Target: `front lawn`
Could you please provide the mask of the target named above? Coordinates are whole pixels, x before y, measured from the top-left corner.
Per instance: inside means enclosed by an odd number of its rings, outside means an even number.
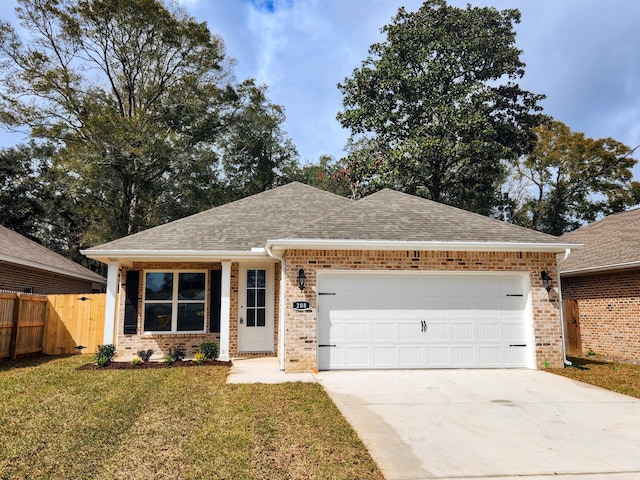
[[[225,385],[228,367],[203,366],[171,369],[77,371],[77,367],[93,360],[87,355],[61,358],[39,357],[0,363],[0,478],[153,479],[381,479],[382,475],[360,440],[319,385],[296,383],[276,385]]]
[[[631,396],[640,398],[640,365],[600,361],[594,357],[578,358],[568,358],[578,368],[568,367],[561,369],[548,369],[550,372]]]

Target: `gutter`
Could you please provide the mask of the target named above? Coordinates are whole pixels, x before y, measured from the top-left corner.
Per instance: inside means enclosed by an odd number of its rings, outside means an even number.
[[[265,257],[265,248],[253,248],[249,252],[248,250],[234,251],[220,251],[216,250],[212,251],[202,250],[149,250],[145,249],[135,250],[128,250],[124,249],[116,250],[102,250],[94,249],[80,250],[80,253],[90,258],[107,263],[114,260],[122,261],[125,260],[148,261],[167,260],[171,261],[214,260],[218,261],[229,259],[257,259]]]
[[[85,274],[68,270],[58,267],[47,265],[40,263],[0,254],[0,262],[5,262],[27,267],[46,271],[73,278],[77,278],[97,283],[102,283],[103,285],[107,283],[105,278],[89,270],[90,273]],[[83,268],[82,266],[78,265],[78,267]],[[95,275],[95,277],[91,275]]]
[[[564,314],[562,299],[561,277],[560,272],[558,267],[558,290],[560,306],[560,315],[562,338],[562,347],[564,366],[572,366],[572,362],[567,359],[566,352],[566,346],[565,342],[566,338]],[[561,263],[567,260],[571,253],[571,249],[567,248],[564,255],[562,259],[559,263]]]
[[[359,240],[337,239],[275,239],[266,241],[267,250],[295,248],[308,249],[351,249],[374,250],[418,250],[441,251],[507,251],[548,252],[561,253],[569,249],[580,248],[583,244],[557,243],[504,242],[444,241],[408,241],[386,240]]]
[[[279,317],[278,321],[279,343],[278,347],[280,352],[280,370],[285,371],[285,320],[284,320],[286,309],[285,305],[286,297],[286,262],[285,258],[272,252],[271,248],[268,244],[265,249],[266,253],[271,257],[279,261],[281,265],[280,284]]]

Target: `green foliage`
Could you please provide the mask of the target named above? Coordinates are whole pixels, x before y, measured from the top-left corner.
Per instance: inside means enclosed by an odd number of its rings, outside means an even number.
[[[173,364],[174,363],[174,359],[171,356],[167,355],[163,358],[164,365],[169,366]]]
[[[137,352],[137,356],[141,359],[142,362],[148,362],[153,354],[154,353],[154,349],[150,349],[146,350],[140,350]]]
[[[340,160],[336,161],[335,158],[329,155],[322,155],[316,164],[307,164],[302,167],[300,171],[298,180],[311,186],[340,195],[348,197],[352,192],[348,179],[344,174],[346,164],[344,160]]]
[[[137,356],[133,358],[131,363],[133,364],[131,365],[140,365],[145,362],[138,356]]]
[[[523,157],[518,164],[517,173],[529,191],[521,200],[520,205],[516,206],[515,220],[522,225],[551,234],[560,235],[584,224],[592,222],[601,216],[622,211],[640,202],[640,183],[632,181],[632,168],[637,162],[632,156],[631,148],[611,138],[591,139],[580,133],[571,131],[564,123],[555,120],[536,128],[537,142],[535,148],[529,155]]]
[[[199,364],[203,364],[206,358],[207,358],[204,353],[200,352],[196,352],[194,356],[194,361]]]
[[[202,353],[205,357],[205,358],[214,360],[218,357],[219,349],[217,342],[202,342],[199,347],[198,352]]]
[[[538,103],[544,97],[522,90],[516,82],[524,75],[524,65],[519,57],[521,52],[516,48],[514,25],[521,19],[518,11],[468,6],[464,9],[448,6],[445,0],[427,0],[417,12],[411,13],[401,8],[391,24],[381,28],[386,40],[371,45],[368,58],[339,87],[343,94],[343,110],[336,116],[343,126],[350,129],[354,140],[365,138],[377,142],[376,155],[352,155],[348,167],[354,170],[368,170],[400,190],[488,215],[499,202],[499,187],[506,175],[501,160],[513,159],[532,150],[535,139],[531,129],[543,120]]]
[[[251,79],[237,85],[233,77],[232,62],[226,58],[222,39],[209,31],[206,24],[196,22],[178,3],[161,0],[18,0],[22,36],[7,22],[0,22],[0,87],[0,122],[11,128],[27,128],[32,139],[42,145],[53,145],[45,171],[36,183],[45,188],[45,225],[41,230],[59,250],[76,259],[78,250],[167,222],[286,181],[288,169],[297,169],[295,149],[280,128],[284,118],[282,108],[266,99],[266,87],[256,87]],[[11,223],[19,222],[33,207],[28,200],[40,197],[35,188],[26,196],[18,191],[21,205],[13,208]],[[27,171],[14,174],[23,181],[30,175]],[[220,162],[225,157],[225,173]]]
[[[170,357],[173,362],[177,362],[183,360],[186,356],[186,350],[184,346],[180,345],[174,347],[170,347],[168,351],[168,357]]]
[[[97,351],[95,355],[97,365],[101,367],[105,366],[112,362],[116,352],[116,348],[114,344],[107,344],[105,345],[99,345]]]

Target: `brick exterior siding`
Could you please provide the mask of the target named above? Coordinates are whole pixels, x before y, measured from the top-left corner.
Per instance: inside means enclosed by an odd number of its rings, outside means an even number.
[[[562,277],[562,291],[563,299],[573,299],[578,301],[579,325],[583,355],[591,350],[604,359],[640,363],[640,270],[625,270],[616,272],[567,277]]]
[[[531,288],[533,322],[536,345],[536,363],[539,369],[547,362],[549,367],[563,367],[562,334],[557,289],[553,289],[549,295],[544,288],[540,276],[542,270],[549,271],[557,284],[556,259],[553,253],[470,252],[359,251],[334,250],[291,250],[286,252],[287,276],[286,306],[295,300],[309,300],[313,312],[297,312],[287,307],[286,314],[286,354],[285,371],[290,372],[310,372],[317,368],[316,310],[317,312],[316,272],[321,269],[344,270],[376,270],[385,271],[394,270],[458,272],[528,272]],[[307,279],[307,288],[301,293],[295,281],[299,268],[304,268]]]
[[[161,358],[168,353],[168,348],[183,345],[186,349],[188,357],[192,357],[201,343],[213,341],[220,344],[220,334],[210,332],[210,314],[206,314],[205,327],[206,333],[185,334],[151,333],[143,333],[144,291],[144,276],[140,274],[138,297],[138,326],[136,334],[124,334],[124,323],[125,299],[123,283],[120,284],[118,299],[117,352],[118,357],[127,359],[135,356],[137,351],[150,349],[154,350],[153,359]],[[261,353],[240,355],[238,351],[238,332],[239,264],[234,261],[231,265],[229,353],[229,357],[265,355]],[[208,271],[221,269],[221,263],[205,263],[137,262],[121,270],[121,282],[125,282],[127,270],[165,270],[169,271],[184,270],[204,270]],[[274,289],[275,293],[274,324],[274,345],[277,345],[278,327],[277,315],[278,308],[280,268],[278,264],[275,269],[275,282]],[[208,274],[207,283],[210,289],[211,281],[210,274]],[[207,301],[207,313],[209,311],[209,302]],[[211,292],[207,291],[207,300]]]
[[[22,292],[27,288],[33,288],[33,293],[38,294],[70,294],[93,293],[93,282],[73,277],[67,276],[10,263],[0,262],[0,290]]]
[[[540,272],[545,269],[557,280],[555,253],[483,252],[348,251],[344,250],[288,250],[284,256],[287,262],[286,281],[285,315],[286,329],[285,333],[286,353],[285,371],[290,372],[310,372],[317,369],[317,319],[316,272],[321,269],[348,270],[471,272],[509,272],[528,273],[531,287],[532,309],[536,347],[536,365],[541,368],[546,361],[550,367],[559,367],[563,365],[561,329],[557,290],[554,288],[549,295],[541,283]],[[117,337],[118,355],[131,357],[140,349],[154,349],[156,358],[165,354],[170,346],[182,344],[187,348],[187,353],[190,357],[203,341],[219,341],[219,333],[189,334],[142,334],[143,320],[143,274],[139,283],[138,334],[124,335],[123,323],[125,303],[124,290],[121,284],[118,299],[118,314]],[[239,264],[234,261],[231,265],[231,281],[229,351],[231,357],[238,357],[238,332]],[[128,268],[142,271],[146,269],[187,270],[209,270],[222,268],[220,263],[135,263]],[[276,264],[274,279],[274,346],[278,349],[278,326],[280,265]],[[294,300],[308,300],[312,308],[312,312],[298,312],[288,308]],[[307,286],[303,293],[299,290],[296,279],[299,268],[304,268],[307,278]],[[126,268],[121,269],[122,283],[126,277]],[[207,315],[206,330],[209,331],[209,315]]]

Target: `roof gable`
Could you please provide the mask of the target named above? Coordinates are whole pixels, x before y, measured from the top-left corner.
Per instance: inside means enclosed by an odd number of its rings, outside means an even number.
[[[77,278],[81,278],[89,281],[105,283],[105,279],[99,275],[63,256],[54,252],[39,244],[5,227],[0,226],[0,259],[12,263],[48,271]]]
[[[640,242],[637,238],[640,234],[640,208],[629,211],[610,215],[603,219],[577,229],[562,236],[561,240],[585,244],[583,248],[572,253],[567,260],[560,264],[561,273],[576,272],[586,272],[594,270],[612,270],[640,265]]]

